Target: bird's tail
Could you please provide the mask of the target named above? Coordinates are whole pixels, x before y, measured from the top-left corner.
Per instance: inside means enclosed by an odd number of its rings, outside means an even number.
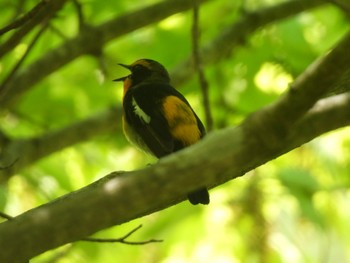
[[[195,205],[200,204],[205,204],[205,205],[209,204],[210,200],[208,191],[206,188],[202,188],[200,189],[195,191],[188,194],[188,198],[191,204]]]

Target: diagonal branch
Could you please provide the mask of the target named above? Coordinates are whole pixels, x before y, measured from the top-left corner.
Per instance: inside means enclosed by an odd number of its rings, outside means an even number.
[[[24,20],[25,24],[8,39],[0,46],[0,58],[15,47],[21,40],[26,35],[36,26],[42,22],[46,20],[46,23],[50,19],[62,8],[66,1],[67,0],[43,0],[27,14],[30,14]],[[24,21],[20,21],[19,25],[20,24]]]
[[[298,77],[292,85],[291,90],[274,103],[253,115],[246,121],[256,123],[247,127],[254,127],[254,130],[246,131],[248,135],[253,137],[270,147],[276,147],[275,143],[280,143],[279,137],[282,135],[288,137],[292,130],[293,125],[321,98],[327,95],[335,83],[337,83],[350,68],[349,59],[350,61],[350,55],[348,51],[350,44],[350,32],[348,32],[333,50],[332,50],[324,57],[316,61],[304,71],[304,73]],[[261,117],[269,114],[270,118],[263,118]],[[271,123],[266,123],[267,120]],[[267,128],[270,130],[263,130]],[[264,135],[269,134],[269,136]]]
[[[13,219],[13,217],[7,214],[0,211],[0,217],[5,219],[9,220]]]
[[[47,134],[37,137],[25,139],[7,140],[4,145],[0,154],[0,165],[6,168],[0,170],[0,182],[6,181],[10,176],[41,158],[71,145],[85,141],[96,135],[110,132],[115,129],[120,129],[120,121],[117,120],[121,115],[121,108],[112,108],[104,112],[97,114],[86,119],[63,128],[49,132]]]
[[[3,109],[11,105],[33,86],[58,69],[80,56],[92,53],[96,50],[100,50],[106,43],[115,38],[119,37],[144,26],[160,21],[165,18],[176,13],[190,9],[192,5],[191,1],[183,0],[167,0],[142,9],[135,11],[123,16],[115,18],[100,25],[93,27],[89,27],[89,30],[83,30],[75,37],[68,40],[58,47],[49,51],[36,61],[22,70],[21,72],[14,77],[7,87],[8,92],[0,97],[0,108]],[[201,2],[210,1],[208,0],[202,0]]]
[[[41,1],[29,11],[25,14],[21,16],[6,26],[0,29],[0,36],[11,30],[15,29],[22,26],[29,21],[35,17],[39,12],[47,3],[47,1]]]
[[[0,97],[2,94],[6,94],[7,90],[6,91],[7,85],[7,83],[10,82],[13,77],[16,73],[27,57],[32,50],[38,40],[43,33],[46,29],[48,25],[48,21],[47,23],[44,23],[41,28],[36,34],[28,46],[24,54],[17,62],[11,71],[0,86]]]
[[[240,176],[266,162],[309,141],[322,133],[350,124],[350,93],[336,96],[325,99],[314,107],[309,113],[299,120],[293,134],[286,139],[283,135],[277,138],[280,142],[275,148],[268,147],[260,141],[247,136],[245,130],[252,130],[254,123],[248,121],[235,128],[229,128],[209,134],[205,139],[193,146],[162,159],[156,164],[135,172],[115,172],[90,185],[47,204],[29,211],[13,219],[0,224],[0,246],[3,250],[0,254],[0,262],[6,262],[19,263],[45,251],[90,235],[102,229],[126,222],[168,207],[185,199],[188,192],[192,191],[200,185],[216,186]],[[261,114],[264,121],[272,117],[268,114]],[[79,228],[75,223],[79,221]],[[267,125],[272,122],[266,121]]]
[[[302,118],[297,122],[291,134],[291,140],[295,142],[295,144],[299,145],[303,144],[303,140],[312,140],[315,136],[319,136],[331,130],[339,129],[339,123],[342,123],[346,125],[350,125],[350,92],[348,92],[343,94],[337,95],[318,101],[312,109]],[[303,130],[303,139],[299,138],[297,130]]]

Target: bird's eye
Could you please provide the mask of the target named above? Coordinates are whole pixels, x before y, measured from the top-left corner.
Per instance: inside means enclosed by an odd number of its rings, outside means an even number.
[[[133,66],[133,70],[134,70],[138,71],[143,69],[145,67],[141,66],[143,65],[137,64]]]
[[[151,76],[152,73],[150,69],[149,69],[144,65],[140,64],[136,64],[132,66],[131,72],[132,72],[131,76],[133,80],[133,84],[136,84],[147,79],[147,78]]]

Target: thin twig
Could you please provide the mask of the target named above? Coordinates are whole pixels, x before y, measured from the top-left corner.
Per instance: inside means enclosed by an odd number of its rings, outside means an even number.
[[[79,28],[80,31],[86,30],[91,30],[92,28],[86,21],[83,10],[83,5],[78,1],[80,0],[72,0],[74,6],[76,10],[78,20]],[[107,74],[107,68],[105,63],[102,49],[100,47],[95,49],[90,53],[96,58],[96,59],[99,65],[99,67],[103,76],[103,79]]]
[[[40,24],[49,21],[62,7],[67,0],[41,0],[46,2],[46,7],[38,10],[34,17],[33,17],[20,27],[5,41],[0,46],[0,58],[7,54],[9,52],[13,50],[15,46],[16,46],[21,42],[23,38],[29,34],[32,30]]]
[[[0,29],[0,35],[2,35],[9,31],[17,28],[20,27],[26,23],[30,20],[34,18],[36,15],[48,2],[47,0],[42,0],[28,12],[22,16],[18,18],[14,21],[8,25]]]
[[[60,29],[56,26],[50,23],[48,27],[49,27],[50,31],[57,35],[60,38],[65,41],[66,41],[70,38],[67,36],[66,36],[64,32],[63,33],[64,28]]]
[[[148,240],[144,241],[127,241],[126,239],[142,227],[142,225],[140,225],[135,228],[122,237],[114,239],[115,238],[84,238],[80,240],[83,241],[93,242],[102,243],[121,243],[131,245],[141,245],[158,242],[163,242],[163,240],[153,239]]]
[[[29,2],[26,0],[19,0],[13,5],[11,6],[15,7],[15,11],[12,16],[12,18],[8,21],[13,21],[25,12],[26,2]]]
[[[84,15],[82,10],[82,6],[80,2],[78,0],[74,0],[72,1],[75,8],[77,12],[78,20],[79,24],[79,28],[80,30],[84,27],[85,23]]]
[[[4,170],[9,168],[13,166],[19,159],[18,157],[17,159],[16,159],[11,163],[5,166],[0,166],[0,170]]]
[[[0,96],[3,96],[7,91],[6,87],[9,82],[15,75],[17,71],[20,67],[36,43],[39,38],[45,30],[47,27],[48,23],[44,23],[42,27],[37,33],[34,37],[30,44],[29,44],[27,49],[23,56],[21,58],[16,64],[8,75],[3,82],[0,87]]]
[[[192,35],[193,55],[194,65],[195,69],[198,73],[199,80],[203,96],[203,102],[205,111],[205,115],[207,130],[210,131],[213,129],[213,120],[210,106],[209,93],[209,86],[205,76],[201,61],[200,52],[199,41],[200,37],[199,20],[199,0],[193,0],[193,18]]]
[[[8,220],[13,220],[11,219],[15,218],[5,213],[0,211],[0,217],[4,218]]]

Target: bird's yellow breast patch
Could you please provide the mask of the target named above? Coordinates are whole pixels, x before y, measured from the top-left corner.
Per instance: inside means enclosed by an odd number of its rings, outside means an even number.
[[[176,139],[180,141],[186,145],[190,145],[195,143],[200,139],[201,133],[198,127],[197,120],[191,108],[184,102],[179,98],[175,96],[169,96],[164,99],[163,104],[163,109],[164,115],[168,123],[170,130],[171,135]]]

